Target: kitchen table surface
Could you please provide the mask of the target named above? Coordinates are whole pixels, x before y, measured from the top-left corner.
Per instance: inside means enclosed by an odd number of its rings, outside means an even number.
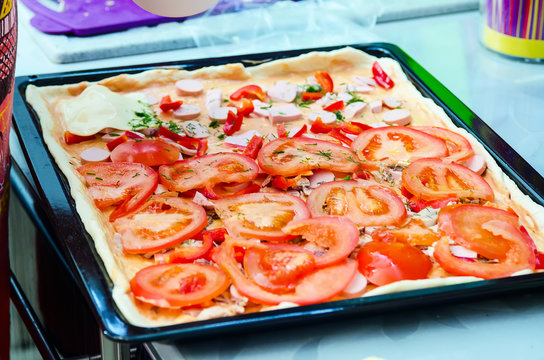
[[[506,359],[538,359],[544,356],[544,344],[541,340],[544,312],[543,291],[534,290],[521,293],[414,310],[402,310],[389,314],[381,314],[353,319],[249,334],[241,336],[172,343],[151,343],[146,345],[157,358],[240,359],[333,359],[363,359],[373,356],[385,359],[462,359],[483,358]],[[544,175],[544,96],[544,65],[513,60],[488,51],[479,42],[479,14],[475,11],[455,14],[377,24],[368,34],[369,41],[384,41],[398,45],[431,73],[486,122],[539,172]],[[16,75],[27,75],[190,59],[228,54],[244,54],[244,48],[239,45],[224,45],[211,49],[187,49],[68,64],[57,64],[50,62],[37,46],[24,27],[20,27]],[[320,43],[308,43],[306,47],[319,47]],[[265,52],[269,50],[263,43],[261,51]],[[354,42],[346,37],[345,44]]]

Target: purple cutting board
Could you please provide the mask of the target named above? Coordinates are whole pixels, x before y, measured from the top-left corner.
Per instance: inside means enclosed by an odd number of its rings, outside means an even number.
[[[55,11],[44,5],[38,0],[21,0],[35,15],[30,22],[33,27],[45,33],[52,34],[70,34],[84,36],[127,29],[133,27],[151,25],[172,21],[179,21],[186,18],[174,18],[162,17],[148,12],[139,7],[131,0],[65,0],[64,11]],[[222,0],[215,7],[212,12],[214,14],[227,12],[240,11],[245,7],[244,0]],[[278,0],[256,0],[252,2],[263,4],[272,3]]]

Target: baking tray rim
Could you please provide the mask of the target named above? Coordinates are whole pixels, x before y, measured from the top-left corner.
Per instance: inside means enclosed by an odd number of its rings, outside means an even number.
[[[159,67],[169,67],[190,69],[236,62],[249,66],[268,61],[291,57],[313,51],[329,51],[348,46],[368,52],[379,57],[386,56],[398,61],[408,78],[424,96],[429,97],[448,114],[454,123],[474,135],[522,191],[540,205],[544,205],[544,178],[466,106],[415,61],[396,45],[385,43],[339,45],[334,46],[191,60],[60,73],[20,76],[15,79],[14,110],[14,127],[21,141],[22,148],[38,190],[41,202],[50,221],[59,224],[59,218],[73,217],[83,232],[79,238],[70,238],[59,242],[78,281],[77,282],[106,336],[119,342],[136,342],[178,338],[190,338],[219,333],[229,330],[245,331],[255,328],[281,326],[287,323],[305,323],[326,318],[341,318],[355,313],[361,315],[433,303],[442,303],[458,299],[478,297],[496,293],[503,293],[542,286],[542,274],[532,274],[439,287],[414,290],[362,298],[334,301],[311,305],[158,327],[140,327],[128,323],[118,309],[112,297],[111,281],[81,221],[77,215],[64,177],[49,154],[41,136],[41,130],[36,115],[26,101],[24,91],[29,84],[42,85],[57,85],[80,81],[95,81],[122,73],[135,73]],[[62,192],[54,196],[45,188],[54,183],[61,187]],[[81,263],[81,255],[93,255],[92,262]],[[57,237],[66,233],[67,228],[55,226]],[[74,245],[82,241],[89,247],[75,250]],[[38,146],[39,151],[29,151],[28,146]],[[51,171],[56,172],[54,178],[47,178]],[[86,277],[99,275],[101,271],[102,278]]]

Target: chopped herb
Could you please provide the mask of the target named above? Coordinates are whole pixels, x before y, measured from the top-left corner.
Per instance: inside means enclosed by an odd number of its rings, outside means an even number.
[[[320,85],[306,84],[304,85],[303,86],[303,91],[306,92],[315,93],[320,92],[322,91],[322,87]]]
[[[332,152],[330,151],[326,152],[322,150],[320,150],[315,154],[318,155],[325,157],[329,160],[333,159],[332,158]]]
[[[134,178],[140,175],[140,173],[134,173],[136,174],[131,177]]]
[[[362,103],[366,102],[362,99],[357,97],[358,96],[353,96],[347,103],[348,105],[356,102],[364,102]]]
[[[350,155],[344,159],[348,160],[346,161],[352,162],[357,164],[358,162],[354,159],[352,155]]]
[[[315,146],[318,144],[316,143],[312,143],[310,144],[304,144],[306,145],[311,146]]]
[[[281,154],[286,152],[282,150],[276,150],[278,151],[274,151],[273,154]]]
[[[115,137],[121,136],[119,134],[115,133],[110,133],[107,135]]]
[[[351,176],[349,175],[345,176],[347,177],[340,179],[343,180],[351,180]]]
[[[273,167],[273,165],[264,165],[262,166],[269,167]]]
[[[144,106],[143,111],[135,111],[134,114],[135,118],[131,119],[129,123],[134,130],[144,128],[160,127],[163,123],[154,112],[150,105],[139,101],[140,104]]]
[[[159,174],[167,180],[171,180],[172,179],[167,176],[167,175],[161,174]]]
[[[223,99],[223,101],[224,103],[228,103],[230,101],[227,99]]]
[[[94,176],[97,174],[95,173],[89,172],[85,173],[88,175],[92,175]]]
[[[95,179],[102,181],[103,179],[99,177],[95,177]]]
[[[227,135],[223,133],[224,134],[220,134],[217,136],[219,140],[221,140],[225,139]]]
[[[143,140],[141,139],[134,139],[135,142],[140,142]]]
[[[342,121],[344,121],[344,117],[340,110],[339,110],[335,112],[334,112],[336,116],[337,120]]]
[[[175,133],[179,133],[183,130],[181,126],[172,121],[171,120],[168,124],[168,129],[173,132]]]
[[[294,104],[300,107],[305,108],[311,108],[307,105],[313,104],[311,100],[303,100],[302,98],[302,94],[300,93],[298,94],[297,94],[294,100]]]
[[[218,120],[214,120],[210,122],[209,127],[214,128],[214,129],[219,127],[220,125]]]

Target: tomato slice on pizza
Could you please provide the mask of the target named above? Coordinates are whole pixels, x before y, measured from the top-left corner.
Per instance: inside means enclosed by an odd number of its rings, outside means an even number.
[[[336,181],[323,184],[318,187],[311,192],[307,200],[308,206],[313,216],[344,216],[352,221],[359,226],[371,226],[394,225],[400,224],[407,216],[406,209],[404,204],[400,197],[384,186],[368,181]]]
[[[138,300],[160,307],[171,308],[179,308],[201,304],[211,300],[221,294],[229,287],[230,283],[229,279],[224,272],[212,265],[194,264],[160,264],[147,267],[137,272],[133,279],[130,282],[131,291]]]
[[[258,176],[259,168],[255,161],[249,157],[240,154],[230,153],[217,153],[217,154],[195,157],[190,159],[179,161],[172,165],[164,165],[159,168],[160,182],[170,190],[181,192],[185,192],[193,189],[204,188],[211,188],[215,185],[221,182],[228,183],[240,183],[252,181]]]
[[[110,221],[127,214],[134,210],[146,201],[149,196],[155,191],[158,183],[158,174],[151,168],[142,164],[134,163],[109,163],[101,162],[99,163],[90,163],[82,166],[77,169],[80,174],[84,177],[88,188],[88,193],[98,208],[103,209],[109,206],[121,204],[110,214]]]
[[[423,159],[417,160],[410,164],[402,173],[402,182],[405,189],[418,198],[427,201],[451,198],[469,199],[481,199],[489,201],[493,200],[494,196],[493,190],[485,180],[481,176],[469,169],[459,164],[446,162],[440,159]]]
[[[123,250],[129,254],[144,254],[154,252],[172,247],[197,234],[206,226],[207,218],[204,208],[191,201],[182,198],[154,195],[135,211],[114,221],[114,227],[121,235]]]
[[[149,166],[158,166],[168,164],[172,164],[178,160],[180,153],[177,147],[160,140],[146,139],[138,139],[136,140],[130,140],[120,144],[112,151],[110,157],[113,162],[123,162],[140,163]]]
[[[470,143],[465,137],[457,133],[447,129],[434,126],[414,126],[412,128],[426,133],[441,139],[445,141],[448,151],[448,156],[444,158],[444,160],[458,162],[466,160],[474,155],[474,152]]]
[[[258,155],[257,160],[263,172],[273,175],[290,176],[295,176],[313,169],[322,169],[340,172],[351,173],[356,171],[360,165],[352,151],[345,147],[327,141],[312,139],[304,137],[297,137],[295,138],[280,138],[269,142],[263,146]]]
[[[237,196],[229,197],[214,201],[216,211],[230,233],[234,235],[273,241],[287,241],[294,237],[283,232],[282,228],[290,222],[294,220],[310,218],[310,213],[304,201],[297,197],[283,193],[253,193]]]
[[[376,128],[363,131],[352,143],[351,148],[357,155],[360,160],[367,164],[376,166],[381,163],[390,164],[397,164],[400,162],[410,162],[422,158],[438,157],[438,158],[447,156],[448,150],[444,141],[436,137],[409,127],[393,126]]]

